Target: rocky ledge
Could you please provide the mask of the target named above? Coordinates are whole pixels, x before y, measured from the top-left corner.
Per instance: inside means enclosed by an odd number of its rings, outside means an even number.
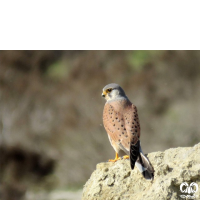
[[[108,162],[97,164],[96,170],[92,174],[90,178],[84,186],[82,200],[120,200],[131,199],[138,200],[173,199],[171,200],[180,199],[200,199],[200,143],[192,147],[184,147],[172,148],[162,152],[155,152],[147,155],[153,166],[155,171],[155,176],[153,181],[148,181],[144,179],[136,167],[133,171],[130,168],[129,160],[120,160],[115,163]]]

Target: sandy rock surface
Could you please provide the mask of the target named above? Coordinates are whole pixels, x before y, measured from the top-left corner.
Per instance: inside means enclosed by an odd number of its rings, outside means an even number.
[[[148,157],[152,164],[154,168],[155,172],[155,177],[153,181],[148,181],[144,179],[136,167],[133,171],[130,168],[129,160],[120,160],[115,163],[111,163],[109,162],[97,164],[96,170],[92,174],[90,178],[86,183],[83,189],[83,193],[82,200],[122,200],[129,199],[140,200],[153,199],[151,200],[160,199],[173,199],[171,200],[180,199],[185,199],[182,195],[188,196],[186,195],[194,196],[195,194],[196,199],[200,199],[200,143],[192,147],[181,147],[169,149],[163,152],[156,152],[148,154]],[[183,186],[181,191],[186,190],[191,192],[180,192],[180,186],[184,181],[189,186],[193,182],[198,184],[198,188],[194,187],[196,186],[190,187]]]

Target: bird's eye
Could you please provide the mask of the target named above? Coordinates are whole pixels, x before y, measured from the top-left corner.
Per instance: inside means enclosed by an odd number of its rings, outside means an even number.
[[[113,90],[110,88],[106,90],[108,91],[106,92],[111,92]]]

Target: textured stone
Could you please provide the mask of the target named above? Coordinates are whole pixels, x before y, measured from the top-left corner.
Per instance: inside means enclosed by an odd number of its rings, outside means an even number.
[[[185,147],[172,148],[167,150],[163,152],[156,152],[148,154],[148,157],[154,167],[155,171],[155,177],[153,181],[146,181],[135,166],[135,170],[131,170],[129,160],[120,160],[114,163],[109,162],[97,164],[96,170],[92,174],[90,178],[84,186],[82,200],[127,200],[131,199],[138,200],[142,200],[147,199],[151,200],[160,199],[170,199],[174,200],[177,199],[181,199],[179,195],[189,195],[186,193],[182,193],[180,190],[180,183],[186,182],[190,185],[191,181],[197,183],[199,187],[198,191],[195,193],[196,199],[200,199],[200,143],[192,147]]]

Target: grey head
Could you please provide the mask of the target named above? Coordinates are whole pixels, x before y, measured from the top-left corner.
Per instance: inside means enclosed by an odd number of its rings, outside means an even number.
[[[122,99],[126,98],[127,100],[127,98],[124,91],[119,85],[115,83],[112,83],[107,85],[103,88],[102,97],[103,97],[108,101],[119,99]]]

